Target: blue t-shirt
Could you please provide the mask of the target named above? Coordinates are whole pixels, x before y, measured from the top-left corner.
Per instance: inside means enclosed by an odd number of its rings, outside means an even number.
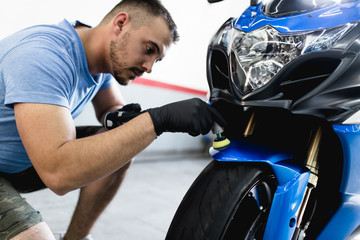
[[[32,165],[21,141],[16,126],[13,107],[13,103],[40,103],[58,105],[69,109],[73,118],[77,117],[86,105],[100,89],[108,88],[111,84],[111,74],[100,74],[94,77],[89,74],[85,52],[81,41],[73,26],[65,20],[56,25],[43,25],[27,28],[0,41],[0,172],[13,173],[23,171]]]

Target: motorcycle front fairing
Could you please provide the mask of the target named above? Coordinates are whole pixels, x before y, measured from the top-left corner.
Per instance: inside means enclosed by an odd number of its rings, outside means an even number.
[[[207,68],[210,91],[210,102],[224,101],[243,107],[244,111],[256,108],[282,108],[293,114],[300,114],[318,117],[331,123],[341,142],[344,162],[340,192],[342,196],[342,202],[330,221],[317,239],[346,239],[360,224],[360,190],[358,183],[349,181],[357,178],[360,168],[360,163],[357,159],[360,153],[354,145],[360,145],[359,124],[351,118],[359,111],[360,75],[360,44],[358,40],[360,31],[360,5],[359,1],[338,2],[308,11],[272,14],[266,11],[266,5],[262,3],[250,7],[237,19],[230,19],[220,28],[209,46]],[[310,172],[291,162],[293,154],[273,149],[251,142],[231,139],[230,147],[220,151],[210,150],[214,160],[228,162],[265,162],[272,167],[279,185],[274,197],[264,239],[290,239],[294,231],[294,225],[297,220],[297,212],[304,195]],[[343,219],[353,219],[345,224]]]
[[[273,18],[262,14],[262,4],[248,8],[238,19],[229,19],[219,30],[215,35],[208,48],[207,76],[210,89],[210,101],[214,103],[218,99],[223,99],[245,107],[265,107],[284,108],[296,114],[306,114],[323,118],[334,124],[342,124],[360,109],[358,92],[360,91],[360,44],[358,40],[360,36],[360,8],[359,1],[342,4],[337,4],[310,12],[290,16]]]

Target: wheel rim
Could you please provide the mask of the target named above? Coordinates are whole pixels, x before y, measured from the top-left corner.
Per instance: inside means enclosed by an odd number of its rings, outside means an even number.
[[[274,177],[272,177],[265,179],[261,179],[255,182],[253,186],[249,188],[249,189],[244,196],[238,203],[233,212],[232,216],[229,220],[224,232],[222,239],[227,240],[237,239],[256,240],[262,239],[264,234],[268,216],[269,214],[273,196],[276,189],[276,185]]]

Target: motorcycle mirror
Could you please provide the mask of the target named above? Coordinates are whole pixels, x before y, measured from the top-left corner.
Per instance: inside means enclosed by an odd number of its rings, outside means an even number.
[[[250,0],[250,4],[251,6],[255,6],[259,5],[262,1],[263,0]]]
[[[208,0],[209,3],[214,3],[222,1],[223,0]]]

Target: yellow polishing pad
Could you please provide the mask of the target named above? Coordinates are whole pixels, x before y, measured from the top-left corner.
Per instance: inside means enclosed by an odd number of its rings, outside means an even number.
[[[213,142],[213,148],[217,150],[220,150],[226,147],[230,144],[230,141],[226,138],[222,138],[224,139],[215,139]]]

